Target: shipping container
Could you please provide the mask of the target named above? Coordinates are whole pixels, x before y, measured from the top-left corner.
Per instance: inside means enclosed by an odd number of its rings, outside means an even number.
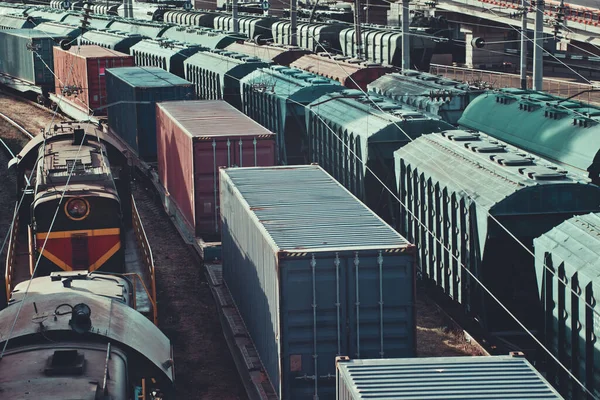
[[[103,29],[96,30],[87,30],[81,37],[81,45],[96,45],[123,53],[130,54],[130,48],[143,39],[141,35],[137,34],[132,34]]]
[[[415,276],[413,247],[402,237],[318,166],[304,166],[259,168],[230,168],[220,170],[221,198],[223,276],[279,398],[290,400],[313,398],[330,399],[335,396],[335,357],[340,354],[351,354],[357,358],[394,357],[410,357],[415,355]]]
[[[195,84],[198,98],[207,100],[222,99],[228,102],[238,109],[242,110],[240,87],[240,80],[253,71],[259,68],[268,67],[271,63],[243,54],[220,50],[216,50],[211,52],[200,52],[187,59],[184,63],[185,69],[185,78]]]
[[[173,213],[181,219],[191,234],[202,238],[206,241],[216,235],[220,235],[219,190],[218,174],[220,167],[275,166],[275,135],[224,101],[202,101],[169,102],[157,104],[157,139],[159,179],[175,209]]]
[[[156,40],[142,40],[130,48],[130,53],[135,59],[136,66],[145,67],[149,66],[161,68],[175,75],[182,77],[184,76],[184,68],[183,63],[187,58],[201,50],[202,48],[198,46],[190,46],[186,44],[177,43],[167,40],[162,39]]]
[[[522,400],[529,399],[552,400],[564,400],[560,395],[527,360],[522,353],[516,353],[506,356],[464,357],[445,357],[357,360],[350,360],[346,357],[340,357],[337,362],[336,376],[337,388],[336,400],[360,400],[364,399],[381,400],[387,399],[402,400],[447,400],[451,399],[504,400]]]
[[[328,93],[309,104],[306,120],[309,154],[309,160],[318,164],[387,222],[397,227],[398,211],[395,207],[394,151],[423,134],[453,129],[453,126],[429,114],[422,113],[413,108],[373,94],[366,96],[360,90],[348,89],[341,92]],[[385,188],[392,188],[392,193]]]
[[[53,46],[57,44],[62,40],[67,38],[63,36],[50,34],[30,29],[0,30],[0,72],[7,75],[14,77],[41,87],[44,92],[54,88],[54,75],[51,69],[53,65]]]
[[[260,45],[252,42],[236,41],[227,46],[225,50],[240,53],[259,58],[263,60],[270,61],[277,65],[289,66],[293,62],[304,55],[312,53],[308,50],[302,49],[296,46],[276,45]]]
[[[111,130],[125,141],[140,158],[149,161],[155,161],[157,156],[156,139],[156,109],[155,104],[159,102],[181,100],[193,100],[195,97],[193,84],[162,69],[154,67],[125,67],[106,70],[106,86],[108,102],[111,106],[108,110],[108,122]]]
[[[244,77],[241,82],[242,105],[244,113],[277,134],[278,158],[278,163],[289,164],[305,164],[308,160],[308,147],[306,131],[305,116],[307,105],[326,93],[342,91],[346,89],[337,82],[303,71],[282,66],[272,66],[268,68],[264,68],[256,70]]]
[[[596,339],[600,334],[600,308],[598,304],[600,297],[600,214],[593,213],[574,217],[555,227],[534,240],[536,273],[539,293],[544,311],[544,324],[543,335],[546,345],[557,359],[595,396],[600,398],[600,344]],[[567,375],[565,371],[548,358],[548,380],[552,383],[567,397],[575,399],[586,398],[582,388]]]
[[[309,54],[302,57],[289,66],[300,69],[340,82],[344,87],[355,89],[367,90],[367,85],[383,75],[393,72],[395,68],[381,66],[380,64],[358,60],[350,60],[346,57],[340,56],[330,57],[328,53],[323,53],[319,54]]]
[[[201,46],[208,49],[222,49],[237,40],[237,36],[243,36],[207,28],[197,28],[186,26],[173,26],[164,31],[160,38]]]
[[[395,173],[400,202],[400,232],[417,245],[417,265],[423,277],[435,283],[450,298],[463,305],[464,309],[496,337],[522,347],[532,357],[535,351],[531,339],[482,287],[472,276],[476,278],[488,289],[521,321],[531,330],[541,330],[542,310],[537,292],[534,260],[530,253],[533,249],[533,239],[572,216],[597,210],[600,203],[600,189],[580,174],[570,174],[559,166],[540,158],[531,157],[521,150],[481,133],[459,130],[450,130],[421,136],[395,152]]]
[[[368,89],[378,94],[417,108],[422,111],[435,114],[450,124],[457,125],[460,118],[470,102],[485,91],[484,89],[461,82],[426,73],[413,70],[405,70],[400,73],[386,74],[368,85]]]
[[[485,131],[492,136],[540,156],[559,163],[571,171],[588,174],[593,183],[600,185],[600,123],[600,108],[593,106],[586,102],[580,102],[573,99],[569,100],[546,93],[512,88],[506,88],[485,96],[480,96],[473,100],[465,110],[458,125],[472,129]]]
[[[67,51],[63,50],[59,47],[54,47],[54,71],[56,76],[55,89],[56,95],[61,96],[75,106],[81,109],[86,113],[91,112],[95,115],[105,115],[107,102],[105,76],[107,68],[129,67],[133,66],[133,57],[119,52],[92,45],[73,47]]]

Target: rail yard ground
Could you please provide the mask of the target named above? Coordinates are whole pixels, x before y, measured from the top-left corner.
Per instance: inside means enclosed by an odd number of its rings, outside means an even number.
[[[213,298],[203,272],[201,262],[193,251],[179,236],[171,220],[165,213],[157,198],[140,183],[134,182],[133,193],[153,251],[156,269],[159,326],[170,339],[174,347],[177,399],[245,399],[246,395],[223,335]],[[421,357],[441,356],[480,355],[480,349],[466,340],[464,335],[427,295],[419,292],[417,300],[417,354]],[[34,134],[50,125],[53,113],[24,100],[0,93],[0,105],[2,112]],[[0,244],[8,233],[15,202],[15,177],[6,169],[9,158],[4,152],[0,152]],[[19,131],[4,121],[0,119],[0,138],[8,142],[13,151],[17,151],[28,141]],[[3,277],[5,253],[0,256]],[[57,122],[64,118],[57,116]]]

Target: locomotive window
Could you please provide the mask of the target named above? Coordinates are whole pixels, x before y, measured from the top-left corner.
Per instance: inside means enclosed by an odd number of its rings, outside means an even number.
[[[67,216],[71,219],[76,220],[83,220],[88,216],[90,209],[88,201],[82,198],[71,198],[66,202],[65,207],[65,212]]]

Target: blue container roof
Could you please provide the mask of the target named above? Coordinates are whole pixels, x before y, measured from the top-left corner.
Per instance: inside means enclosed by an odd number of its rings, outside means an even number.
[[[352,399],[437,400],[460,399],[470,399],[485,400],[500,399],[504,400],[519,399],[561,400],[563,398],[533,367],[524,357],[506,356],[488,356],[486,357],[450,357],[356,360],[338,362],[338,374],[345,380],[348,390],[352,395]]]
[[[222,174],[235,187],[234,192],[240,196],[254,215],[256,223],[263,227],[274,243],[274,251],[332,251],[406,248],[409,243],[320,167],[315,165],[279,167],[231,168],[222,170]]]
[[[160,87],[183,86],[191,86],[193,84],[169,72],[157,67],[122,67],[118,68],[106,69],[112,75],[133,87]]]

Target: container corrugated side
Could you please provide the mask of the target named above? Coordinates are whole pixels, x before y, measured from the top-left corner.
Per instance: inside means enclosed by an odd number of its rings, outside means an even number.
[[[275,166],[275,135],[224,101],[190,101],[161,103],[157,104],[157,128],[159,175],[161,182],[169,194],[170,200],[177,208],[190,232],[205,239],[220,233],[219,192],[218,172],[220,167],[243,166]]]
[[[37,32],[36,36],[31,34],[32,30],[5,30],[0,32],[0,44],[0,72],[23,80],[38,86],[42,86],[45,88],[54,88],[54,76],[51,70],[53,63],[53,46],[64,37]]]
[[[156,131],[156,111],[155,104],[162,101],[189,100],[194,98],[194,89],[192,84],[177,77],[161,69],[152,67],[136,68],[142,70],[153,78],[164,77],[162,86],[140,86],[144,84],[143,74],[137,77],[135,81],[124,80],[121,76],[121,70],[129,70],[130,68],[107,69],[106,81],[108,104],[112,105],[108,110],[109,127],[119,136],[143,159],[149,161],[155,161],[157,156]],[[172,84],[169,78],[176,78]]]
[[[350,354],[358,358],[414,356],[415,340],[414,288],[415,278],[413,247],[318,166],[221,169],[221,195],[223,275],[274,386],[282,399],[334,398],[335,355]]]
[[[346,357],[340,357],[337,362],[336,374],[337,400],[355,400],[370,399],[419,400],[426,399],[433,400],[466,399],[491,400],[497,399],[508,400],[538,399],[543,400],[563,400],[559,394],[526,359],[521,352],[515,355],[476,357],[450,357],[391,359],[351,360]]]

